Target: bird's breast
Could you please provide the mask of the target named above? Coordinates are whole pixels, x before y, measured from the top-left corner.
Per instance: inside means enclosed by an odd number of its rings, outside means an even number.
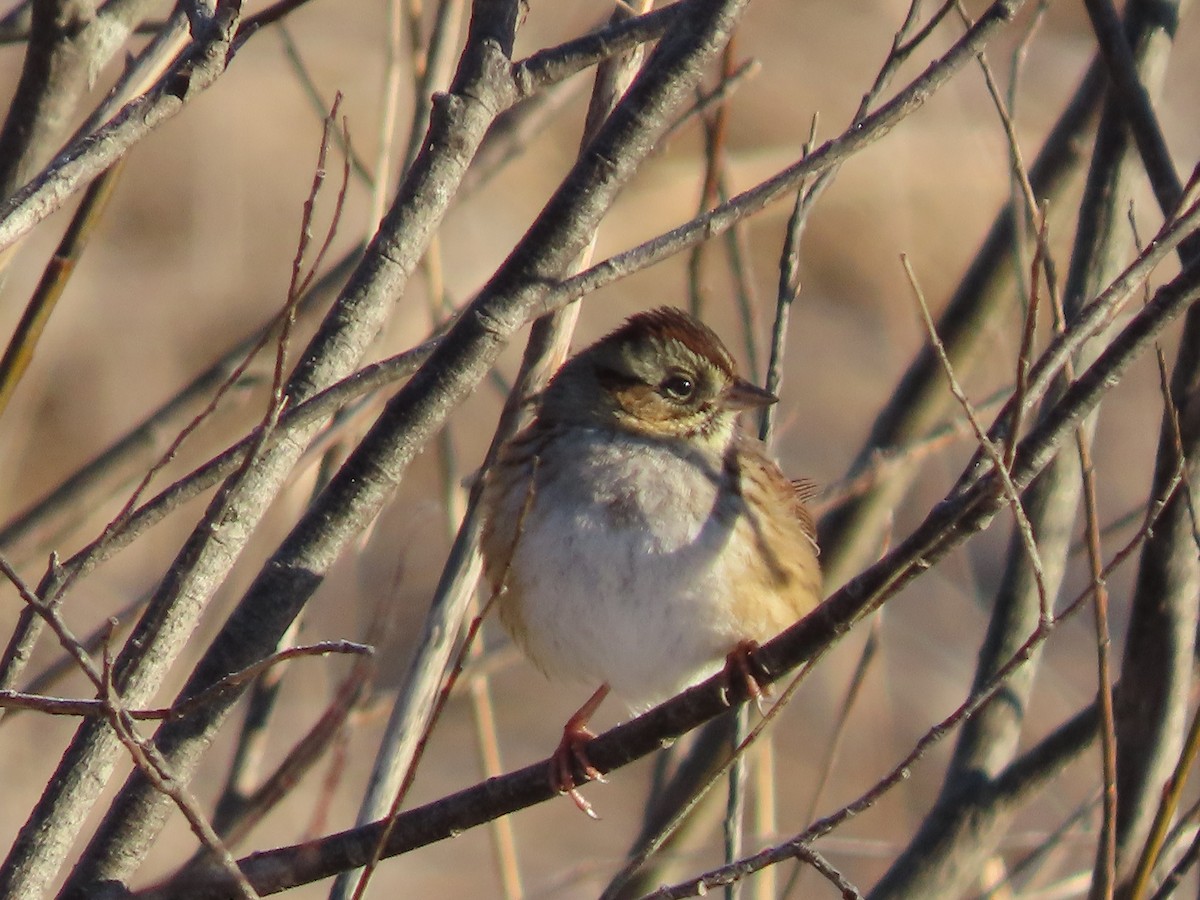
[[[677,551],[701,537],[705,529],[734,518],[741,499],[728,489],[720,461],[681,453],[650,441],[596,438],[579,440],[540,460],[537,489],[538,507],[543,512],[563,511],[580,521],[590,535],[601,529],[621,539],[643,544],[648,552],[667,553]]]
[[[718,663],[739,638],[731,604],[733,589],[729,544],[736,532],[740,496],[725,484],[720,466],[635,441],[584,439],[544,449],[539,457],[530,505],[512,551],[500,612],[507,626],[535,663],[549,674],[608,684],[635,705],[669,695]]]

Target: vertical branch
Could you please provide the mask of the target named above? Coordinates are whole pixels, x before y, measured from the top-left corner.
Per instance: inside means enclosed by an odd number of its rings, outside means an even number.
[[[723,821],[723,832],[725,861],[730,864],[741,856],[744,842],[743,830],[748,776],[747,770],[748,762],[745,754],[736,753],[737,745],[746,739],[749,729],[750,704],[744,704],[735,712],[736,718],[733,737],[735,751],[730,768],[725,815]],[[725,900],[737,900],[741,895],[742,881],[732,881],[725,886]]]
[[[802,187],[796,194],[786,228],[779,264],[779,276],[776,294],[776,305],[765,384],[765,389],[777,395],[782,384],[788,327],[792,308],[801,290],[800,259],[801,241],[812,205],[805,202],[807,191]],[[769,446],[773,443],[775,418],[778,413],[777,404],[770,404],[763,410],[758,437]],[[814,115],[804,151],[806,156],[812,152],[816,141],[817,119]]]
[[[385,5],[387,25],[384,34],[384,61],[383,88],[380,93],[377,136],[378,148],[372,175],[371,202],[366,227],[368,237],[376,231],[387,207],[395,141],[402,77],[402,0],[387,0]],[[420,73],[416,64],[421,44],[413,39],[411,46],[414,82],[419,81]],[[414,105],[420,102],[420,95],[414,90]],[[410,29],[410,39],[420,37]]]
[[[1121,671],[1129,691],[1115,705],[1117,752],[1116,891],[1124,895],[1160,799],[1162,786],[1181,750],[1191,685],[1200,571],[1183,496],[1176,496],[1164,514],[1164,521],[1147,542],[1139,562]],[[1081,216],[1080,234],[1095,246],[1116,245],[1122,235],[1124,179],[1131,178],[1125,158],[1136,147],[1164,217],[1170,219],[1185,193],[1166,151],[1154,108],[1162,89],[1180,4],[1127,3],[1123,27],[1110,3],[1089,0],[1085,5],[1115,89],[1106,109]],[[1170,388],[1179,410],[1186,410],[1200,366],[1200,315],[1189,311]],[[1174,412],[1164,408],[1151,490],[1157,490],[1177,468],[1179,456],[1171,422]],[[1093,897],[1101,897],[1109,850],[1107,842],[1098,847]],[[1199,248],[1194,238],[1179,247],[1183,270],[1197,264]],[[1103,265],[1083,257],[1072,262],[1081,283]],[[1184,444],[1184,459],[1198,454],[1194,433]]]
[[[428,127],[433,94],[448,81],[454,48],[458,37],[465,4],[464,0],[439,0],[431,29],[427,41],[414,41],[412,48],[413,55],[414,93],[413,116],[408,133],[408,140],[402,169],[407,172],[417,156]]]
[[[1102,769],[1102,808],[1103,814],[1097,864],[1092,887],[1092,895],[1109,900],[1113,895],[1116,878],[1116,822],[1117,808],[1116,769],[1116,746],[1110,654],[1111,643],[1108,620],[1108,591],[1103,579],[1103,567],[1094,470],[1090,453],[1088,435],[1081,429],[1075,433],[1083,484],[1085,519],[1085,534],[1093,587],[1093,602],[1097,657],[1098,705],[1100,712],[1100,726]]]

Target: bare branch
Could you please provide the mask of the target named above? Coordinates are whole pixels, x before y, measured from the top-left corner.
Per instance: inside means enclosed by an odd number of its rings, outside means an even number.
[[[240,12],[240,3],[226,2],[219,6],[211,27],[206,29],[203,41],[198,41],[152,92],[128,104],[120,115],[84,142],[76,142],[33,181],[0,205],[0,252],[7,248],[64,203],[66,199],[112,165],[134,144],[163,122],[178,113],[187,101],[211,86],[225,70],[232,52],[232,43]]]

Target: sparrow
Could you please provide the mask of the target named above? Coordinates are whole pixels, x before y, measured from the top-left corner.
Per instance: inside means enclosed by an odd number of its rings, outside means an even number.
[[[715,332],[682,310],[666,307],[638,314],[567,361],[535,400],[536,418],[505,445],[484,478],[481,546],[485,570],[503,625],[534,665],[550,677],[600,686],[567,723],[551,761],[550,784],[591,815],[591,807],[577,791],[574,763],[593,779],[601,776],[586,758],[587,722],[611,690],[638,713],[723,669],[754,681],[747,661],[752,650],[804,616],[820,602],[821,580],[814,522],[804,503],[804,488],[787,480],[762,443],[739,428],[739,413],[776,402],[777,397],[739,376],[732,357]]]

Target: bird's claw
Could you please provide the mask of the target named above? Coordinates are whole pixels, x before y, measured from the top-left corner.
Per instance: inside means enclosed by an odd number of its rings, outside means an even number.
[[[579,810],[593,819],[600,819],[592,806],[581,794],[575,776],[575,766],[578,765],[589,781],[606,782],[604,775],[591,762],[586,753],[586,745],[595,735],[586,728],[579,726],[564,728],[562,740],[551,758],[549,777],[551,787],[556,793],[568,795]]]
[[[739,642],[726,658],[726,663],[722,673],[722,699],[726,706],[731,704],[730,694],[735,678],[741,681],[748,696],[754,700],[760,714],[764,712],[764,699],[771,696],[769,685],[760,682],[755,672],[752,656],[760,647],[755,640],[747,639]]]

